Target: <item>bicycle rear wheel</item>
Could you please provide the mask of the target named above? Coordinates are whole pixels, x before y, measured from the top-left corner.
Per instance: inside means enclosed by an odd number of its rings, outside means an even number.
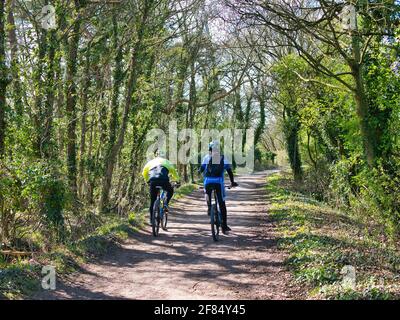
[[[152,224],[152,228],[153,234],[155,237],[159,235],[160,221],[160,201],[158,198],[154,204],[153,209]]]
[[[211,208],[210,218],[211,222],[211,228],[213,240],[216,242],[219,241],[220,226],[218,214],[217,204],[213,204]]]

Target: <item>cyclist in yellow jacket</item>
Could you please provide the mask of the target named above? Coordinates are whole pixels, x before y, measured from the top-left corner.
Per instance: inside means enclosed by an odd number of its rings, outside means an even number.
[[[150,209],[149,207],[150,215],[150,222],[152,217],[154,204],[157,198],[157,187],[162,187],[167,193],[167,203],[166,210],[168,210],[168,205],[174,193],[174,190],[170,182],[170,175],[174,181],[179,182],[179,176],[175,167],[170,161],[166,159],[161,154],[146,164],[143,170],[143,176],[146,182],[148,182],[150,186]]]

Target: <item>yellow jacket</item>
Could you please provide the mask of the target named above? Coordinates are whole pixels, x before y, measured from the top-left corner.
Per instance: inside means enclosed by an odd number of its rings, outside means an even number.
[[[179,176],[175,167],[169,160],[159,157],[156,158],[150,161],[144,166],[142,174],[146,182],[148,182],[150,178],[150,174],[149,173],[151,169],[161,166],[166,168],[174,181],[179,181]]]

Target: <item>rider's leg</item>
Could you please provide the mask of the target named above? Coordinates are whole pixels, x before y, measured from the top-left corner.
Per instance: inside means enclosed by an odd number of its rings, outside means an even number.
[[[150,222],[152,218],[154,204],[157,198],[157,183],[153,181],[153,182],[150,183],[150,206],[149,210],[150,214]]]
[[[210,215],[211,211],[211,199],[212,189],[212,185],[210,184],[206,185],[205,184],[206,198],[208,209],[208,215]]]
[[[164,182],[163,188],[167,193],[167,205],[169,205],[169,203],[173,196],[174,192],[174,190],[170,182],[166,182],[165,184]]]
[[[228,227],[227,223],[227,213],[226,204],[224,198],[224,193],[223,195],[224,190],[221,188],[224,188],[224,186],[220,184],[219,184],[217,188],[216,187],[217,196],[219,207],[221,211],[222,221],[222,228],[226,230],[230,228]]]

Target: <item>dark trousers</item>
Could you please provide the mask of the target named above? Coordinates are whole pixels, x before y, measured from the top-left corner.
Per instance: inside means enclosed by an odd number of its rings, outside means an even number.
[[[158,192],[157,187],[162,187],[165,192],[166,190],[167,194],[167,204],[169,203],[174,193],[173,187],[172,186],[170,182],[165,180],[152,180],[154,181],[150,181],[150,200],[151,198],[149,212],[150,210],[150,218],[152,217],[153,209],[154,204],[157,198],[157,194]]]
[[[223,227],[227,227],[227,211],[225,202],[223,198],[223,194],[222,185],[218,183],[213,183],[211,184],[207,184],[205,188],[206,188],[207,200],[208,210],[211,210],[211,202],[210,202],[212,191],[214,188],[216,190],[217,198],[222,217],[222,223]]]

